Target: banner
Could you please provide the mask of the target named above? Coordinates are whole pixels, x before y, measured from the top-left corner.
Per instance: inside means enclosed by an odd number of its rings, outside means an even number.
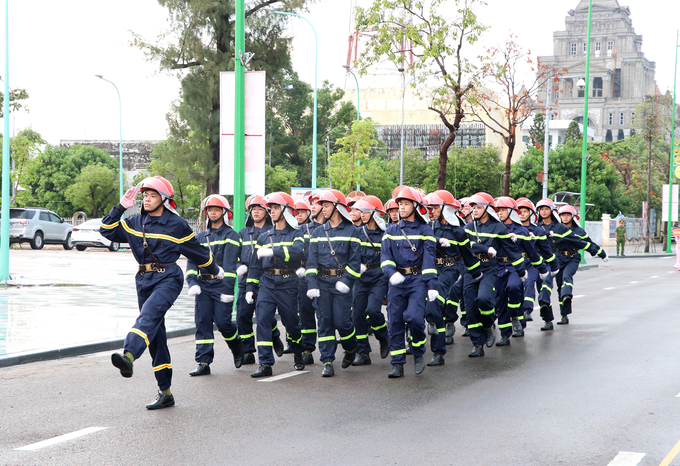
[[[680,187],[678,184],[673,184],[672,208],[671,211],[671,222],[678,222],[678,202]],[[664,183],[662,191],[662,212],[661,221],[666,222],[668,221],[668,201],[669,185]]]

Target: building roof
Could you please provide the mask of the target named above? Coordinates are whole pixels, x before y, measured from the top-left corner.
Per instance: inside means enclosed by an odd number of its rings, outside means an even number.
[[[598,6],[604,8],[612,9],[617,8],[621,8],[617,0],[593,0],[593,7]],[[588,9],[589,5],[589,0],[580,0],[578,5],[574,10]]]

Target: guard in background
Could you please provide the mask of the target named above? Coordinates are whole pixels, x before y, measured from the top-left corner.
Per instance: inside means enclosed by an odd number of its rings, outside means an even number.
[[[361,213],[362,224],[359,228],[359,234],[361,241],[361,277],[354,283],[354,299],[353,303],[354,317],[359,357],[351,365],[358,366],[371,364],[370,354],[371,348],[369,341],[369,326],[380,345],[380,355],[384,360],[389,354],[389,346],[386,321],[382,311],[382,305],[387,293],[387,278],[383,273],[380,267],[382,237],[385,230],[385,223],[380,215],[384,214],[382,202],[375,196],[370,195],[360,199],[354,204],[353,208]]]
[[[165,178],[158,176],[145,179],[138,185],[128,190],[121,200],[101,222],[101,234],[110,241],[129,244],[134,257],[139,264],[139,271],[135,278],[140,314],[132,328],[125,338],[123,354],[115,353],[111,357],[113,365],[119,369],[122,376],[128,378],[133,375],[133,362],[140,357],[148,347],[151,356],[154,373],[160,390],[155,402],[145,406],[151,410],[174,406],[175,401],[170,389],[172,376],[172,368],[164,320],[165,314],[175,301],[182,290],[184,277],[181,268],[176,262],[181,253],[209,274],[223,278],[223,271],[215,262],[210,251],[200,244],[186,221],[177,214],[172,185]],[[122,213],[134,205],[140,189],[143,194],[143,205],[141,214],[121,220]]]
[[[351,291],[355,280],[359,278],[361,261],[359,232],[350,219],[345,197],[339,190],[330,189],[319,193],[318,203],[322,205],[324,217],[328,220],[313,231],[310,246],[305,277],[308,283],[307,296],[311,299],[316,298],[319,349],[324,366],[322,377],[334,377],[333,363],[337,345],[335,332],[338,331],[345,352],[342,362],[342,369],[350,367],[356,358],[357,342],[352,316],[352,298]]]
[[[299,281],[296,271],[299,267],[304,245],[303,233],[298,228],[293,198],[288,194],[283,192],[275,192],[265,197],[265,203],[275,227],[260,235],[256,244],[256,254],[252,256],[247,281],[246,301],[250,304],[254,304],[254,294],[259,290],[256,306],[257,330],[257,340],[259,367],[250,377],[257,378],[272,375],[272,367],[275,362],[273,351],[273,335],[271,325],[274,320],[277,307],[282,322],[286,329],[294,357],[294,370],[303,370],[305,366],[303,362],[302,354],[305,349],[302,345],[302,337],[297,300]]]
[[[620,249],[620,253],[621,257],[625,257],[624,250],[626,238],[626,229],[623,220],[620,220],[616,229],[615,228],[616,240],[616,255],[619,256],[619,247]]]
[[[421,374],[425,368],[424,355],[426,339],[424,322],[426,301],[436,301],[438,296],[437,287],[437,272],[435,268],[436,242],[432,228],[428,225],[429,217],[423,196],[413,188],[403,187],[395,198],[399,206],[400,222],[388,226],[382,241],[381,253],[382,257],[381,267],[389,280],[387,309],[388,313],[388,331],[391,354],[392,371],[387,376],[391,378],[398,378],[404,375],[403,367],[406,361],[405,332],[408,323],[412,339],[411,344],[416,374]]]
[[[187,260],[186,280],[189,287],[189,295],[195,297],[196,352],[195,359],[199,366],[190,373],[191,377],[211,374],[210,365],[214,358],[214,340],[213,323],[215,324],[232,352],[235,368],[241,367],[243,358],[243,345],[238,333],[237,326],[231,320],[238,259],[240,251],[240,240],[238,234],[225,222],[225,217],[232,218],[231,208],[226,198],[220,195],[211,195],[203,200],[201,208],[207,215],[207,229],[198,233],[195,238],[212,252],[214,260],[224,271],[224,276],[221,280],[199,268],[193,261]]]
[[[244,227],[239,232],[241,248],[240,253],[240,264],[237,269],[238,281],[237,320],[239,334],[243,342],[243,349],[244,353],[243,364],[255,364],[255,337],[253,327],[253,318],[255,311],[258,291],[254,291],[252,303],[248,303],[245,298],[247,285],[246,279],[251,259],[254,254],[257,241],[262,233],[272,228],[272,223],[268,213],[262,204],[263,198],[258,195],[252,195],[246,199],[246,208],[249,214]],[[281,340],[276,320],[272,320],[274,350],[279,357],[283,355],[284,346]]]

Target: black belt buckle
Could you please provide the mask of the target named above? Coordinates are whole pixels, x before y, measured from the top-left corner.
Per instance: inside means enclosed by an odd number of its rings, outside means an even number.
[[[489,258],[488,254],[478,254],[477,256],[480,261],[483,262],[489,262]]]
[[[281,275],[283,279],[289,278],[293,276],[293,274],[289,273],[282,273]]]

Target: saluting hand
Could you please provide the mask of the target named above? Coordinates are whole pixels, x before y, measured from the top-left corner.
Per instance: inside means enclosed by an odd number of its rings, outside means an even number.
[[[120,200],[120,204],[127,209],[128,209],[134,206],[138,193],[139,195],[139,190],[138,186],[134,186],[128,189],[124,195]]]

